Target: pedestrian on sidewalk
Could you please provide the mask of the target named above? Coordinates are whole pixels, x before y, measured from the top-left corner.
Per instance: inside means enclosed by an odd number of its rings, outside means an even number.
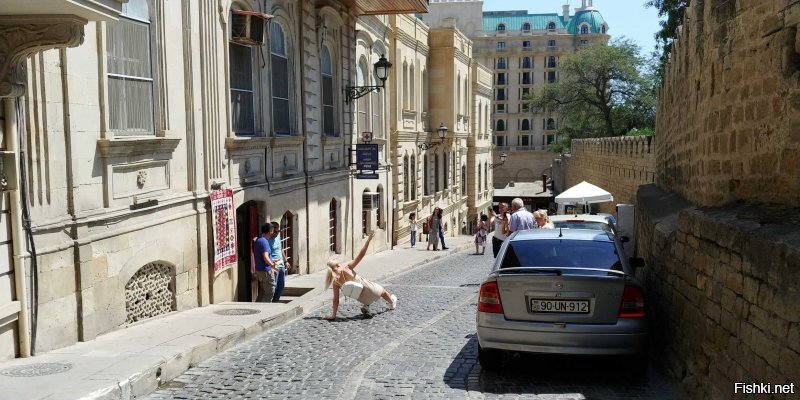
[[[269,241],[273,236],[273,226],[269,223],[265,223],[261,229],[261,236],[254,239],[254,250],[255,274],[258,284],[258,293],[256,299],[257,302],[271,302],[275,291],[275,275],[278,268],[275,262],[271,260],[272,247]]]
[[[336,259],[330,259],[327,263],[328,269],[325,282],[325,291],[333,284],[333,302],[331,315],[324,317],[327,320],[334,320],[337,314],[339,304],[340,290],[346,281],[354,281],[361,284],[363,288],[357,301],[362,304],[361,311],[364,315],[369,314],[369,306],[380,298],[382,298],[388,303],[391,310],[395,310],[397,303],[397,297],[391,294],[380,285],[363,278],[354,271],[356,267],[365,255],[370,242],[374,235],[374,231],[370,233],[356,258],[346,263],[342,263]]]
[[[444,233],[446,229],[446,224],[443,219],[443,210],[440,208],[436,208],[438,209],[438,213],[440,224],[439,236],[442,250],[446,250],[450,248],[446,247],[445,241],[445,237]]]
[[[411,248],[415,248],[417,231],[416,220],[416,215],[413,211],[409,216],[410,230],[410,238]]]
[[[441,225],[441,221],[437,211],[439,208],[435,208],[432,213],[428,218],[428,225],[429,229],[428,242],[427,250],[431,250],[432,245],[434,251],[438,251],[439,234]]]
[[[285,286],[286,275],[290,266],[286,258],[285,250],[283,250],[282,241],[280,234],[280,224],[274,221],[270,223],[273,229],[273,236],[270,243],[271,247],[271,258],[276,264],[278,268],[276,272],[275,289],[271,302],[275,303],[279,302],[281,296]]]
[[[514,232],[523,230],[534,229],[536,225],[533,214],[527,211],[521,198],[513,198],[511,205],[512,213],[510,217],[508,226],[509,230],[509,235]]]
[[[488,210],[489,214],[489,225],[494,225],[494,232],[492,240],[494,258],[496,258],[500,248],[507,236],[509,215],[508,212],[508,204],[502,201],[498,206],[498,212],[497,214],[491,206]]]
[[[476,247],[475,255],[483,255],[485,251],[487,234],[488,234],[488,216],[484,214],[481,214],[479,222],[477,226],[477,231],[475,235],[475,249]],[[479,248],[482,250],[479,252]]]

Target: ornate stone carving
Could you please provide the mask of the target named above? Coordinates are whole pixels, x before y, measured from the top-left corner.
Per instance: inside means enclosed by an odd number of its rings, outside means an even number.
[[[173,270],[170,266],[156,262],[145,265],[125,284],[126,309],[127,315],[126,323],[131,323],[171,312],[174,308],[175,298],[174,293]]]
[[[59,48],[74,47],[82,44],[84,37],[84,27],[88,20],[75,16],[0,16],[0,97],[17,97],[23,95],[25,90],[25,73],[24,68],[26,59],[35,53],[46,50]]]
[[[146,182],[147,178],[147,171],[139,171],[137,175],[137,185],[140,189],[143,188]]]

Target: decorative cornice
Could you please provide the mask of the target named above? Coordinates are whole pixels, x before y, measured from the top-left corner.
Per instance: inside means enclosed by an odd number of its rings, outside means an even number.
[[[117,139],[113,140],[105,139],[101,139],[97,140],[97,144],[101,158],[120,157],[128,157],[136,155],[159,153],[172,153],[180,142],[180,138],[154,138]]]
[[[0,16],[0,98],[7,97],[19,97],[25,93],[25,63],[28,57],[40,51],[60,48],[75,47],[83,43],[84,35],[84,30],[87,20],[76,16],[45,15],[29,16],[18,16]]]

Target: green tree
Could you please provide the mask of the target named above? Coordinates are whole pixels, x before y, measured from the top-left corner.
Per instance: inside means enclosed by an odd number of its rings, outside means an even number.
[[[690,0],[649,0],[644,4],[648,7],[657,8],[659,17],[663,19],[660,22],[661,29],[654,35],[657,41],[656,48],[656,52],[659,58],[658,66],[656,70],[659,82],[662,80],[664,68],[668,55],[671,50],[673,42],[677,34],[677,29],[683,22],[685,8],[689,6]]]
[[[528,100],[534,109],[559,116],[561,122],[558,134],[565,140],[578,138],[622,135],[635,128],[653,128],[655,121],[655,78],[650,60],[640,56],[638,46],[629,40],[622,38],[608,44],[592,44],[561,60],[559,67],[560,74],[558,83],[547,84],[537,90]]]

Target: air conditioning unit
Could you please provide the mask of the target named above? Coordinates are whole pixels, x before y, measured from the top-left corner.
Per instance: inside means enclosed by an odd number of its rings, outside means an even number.
[[[264,34],[266,22],[273,17],[267,14],[256,12],[233,10],[231,18],[231,34],[233,42],[246,45],[260,45],[264,43]]]
[[[380,194],[373,192],[365,192],[362,197],[362,210],[372,210],[380,208]]]

